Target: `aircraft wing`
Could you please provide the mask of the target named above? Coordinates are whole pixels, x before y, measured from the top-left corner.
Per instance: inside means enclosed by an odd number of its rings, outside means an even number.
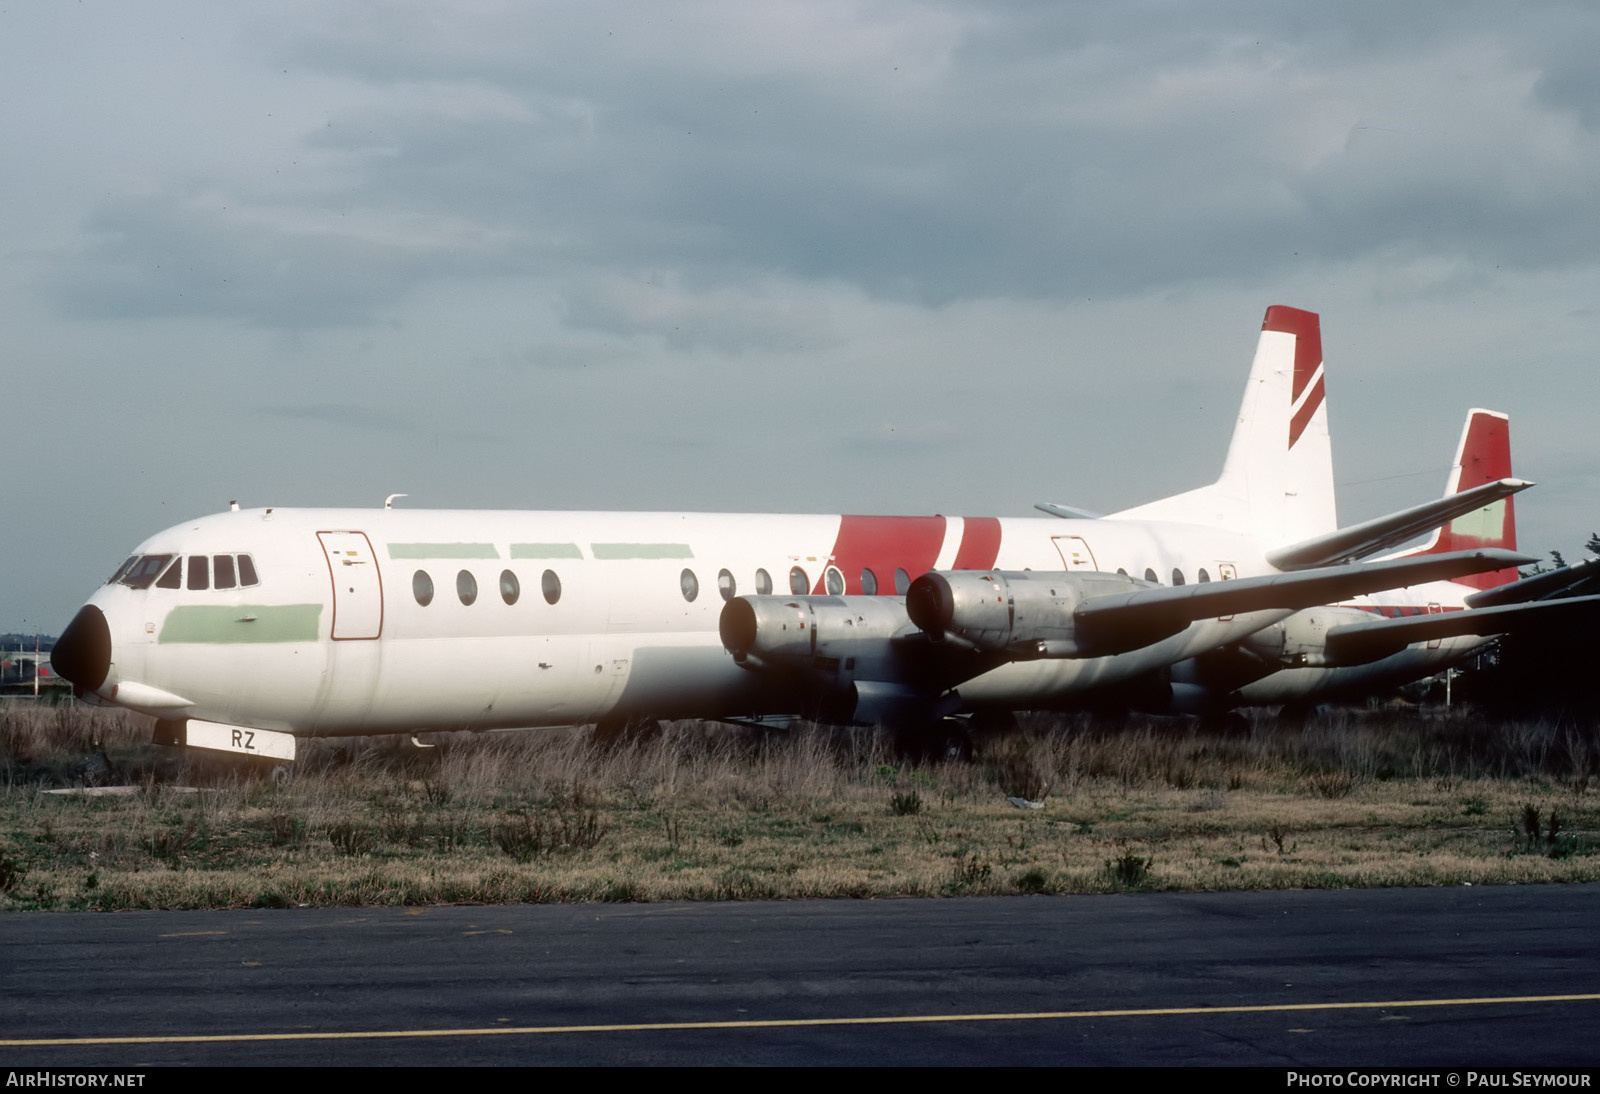
[[[1271,550],[1265,557],[1279,570],[1293,571],[1346,563],[1399,545],[1416,536],[1441,526],[1467,513],[1484,507],[1534,485],[1531,481],[1505,478],[1402,510],[1392,514]]]
[[[1560,597],[1580,595],[1600,578],[1600,559],[1591,559],[1586,561],[1529,577],[1469,595],[1466,599],[1467,605],[1473,608],[1483,608],[1506,604],[1515,604]]]
[[[1399,652],[1415,642],[1467,635],[1491,636],[1533,625],[1553,626],[1583,619],[1600,619],[1600,595],[1564,599],[1511,604],[1395,619],[1382,619],[1330,628],[1327,633],[1325,656],[1329,665],[1344,666],[1366,664]]]
[[[1529,556],[1497,548],[1401,558],[1372,563],[1354,563],[1297,573],[1286,573],[1173,587],[1160,587],[1093,597],[1077,608],[1074,614],[1077,656],[1097,656],[1133,650],[1177,633],[1194,621],[1264,610],[1297,610],[1374,592],[1525,564]]]

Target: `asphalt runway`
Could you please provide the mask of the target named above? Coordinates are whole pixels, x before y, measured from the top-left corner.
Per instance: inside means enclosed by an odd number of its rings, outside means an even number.
[[[152,1065],[795,1064],[951,1065],[1110,1064],[1321,1066],[1592,1066],[1600,1061],[1600,885],[1385,890],[748,903],[117,913],[19,913],[0,918],[0,1065],[135,1068]]]

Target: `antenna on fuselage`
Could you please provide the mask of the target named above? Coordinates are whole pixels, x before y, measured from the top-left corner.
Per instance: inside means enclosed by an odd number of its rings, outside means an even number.
[[[388,496],[385,501],[384,506],[385,509],[392,509],[392,504],[395,499],[409,496],[408,494],[402,493],[395,493]]]
[[[229,506],[231,511],[238,512],[240,509],[239,502],[235,499],[230,499]]]

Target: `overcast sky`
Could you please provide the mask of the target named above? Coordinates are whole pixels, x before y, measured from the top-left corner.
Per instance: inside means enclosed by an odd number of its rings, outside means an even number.
[[[1208,482],[1218,470],[1265,306],[1281,302],[1321,312],[1342,520],[1348,523],[1438,495],[1468,407],[1509,411],[1517,472],[1541,483],[1517,501],[1524,547],[1573,555],[1599,523],[1600,10],[1587,3],[946,3],[926,2],[530,3],[81,2],[0,8],[0,347],[0,418],[6,442],[0,628],[57,632],[135,543],[163,527],[228,505],[376,505],[396,491],[413,507],[620,508],[1023,515],[1039,500],[1109,512]]]

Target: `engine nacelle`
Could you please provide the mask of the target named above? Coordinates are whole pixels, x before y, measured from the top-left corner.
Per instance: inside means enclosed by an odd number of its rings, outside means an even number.
[[[724,645],[737,661],[793,667],[812,666],[820,659],[845,659],[865,655],[881,656],[891,639],[912,631],[903,600],[897,597],[865,596],[747,596],[735,597],[725,605],[719,619],[719,632]]]
[[[1326,657],[1326,634],[1333,626],[1370,621],[1375,617],[1370,613],[1353,608],[1336,606],[1321,606],[1302,610],[1245,638],[1239,645],[1269,662],[1285,667],[1330,667],[1335,664]]]
[[[1148,583],[1120,574],[1056,571],[956,571],[926,573],[913,582],[907,593],[906,608],[911,621],[932,637],[945,639],[983,653],[1001,653],[1016,658],[1093,656],[1095,652],[1081,640],[1073,612],[1090,597],[1151,587]]]

